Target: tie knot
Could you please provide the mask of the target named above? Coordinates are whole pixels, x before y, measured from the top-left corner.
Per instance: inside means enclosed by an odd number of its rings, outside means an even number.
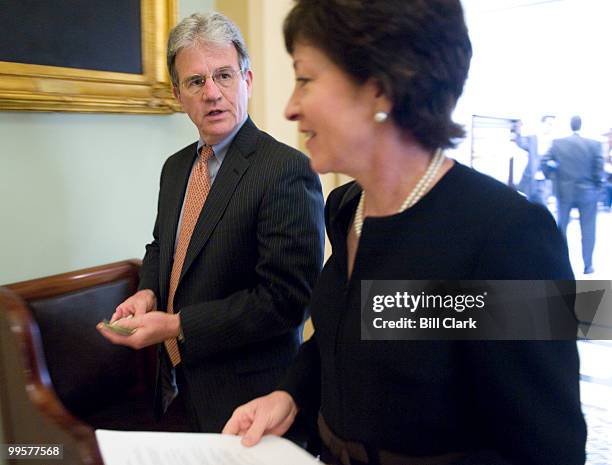
[[[213,148],[209,145],[206,145],[202,147],[200,152],[201,162],[208,163],[208,162],[214,154]]]

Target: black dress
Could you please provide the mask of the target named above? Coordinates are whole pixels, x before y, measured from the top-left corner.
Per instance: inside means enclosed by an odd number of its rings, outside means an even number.
[[[347,282],[347,232],[358,202],[361,188],[352,182],[331,192],[326,207],[326,224],[333,250],[312,295],[311,310],[316,335],[304,344],[282,387],[289,392],[304,411],[320,410],[331,429],[343,439],[360,442],[372,449],[382,449],[411,456],[431,456],[460,451],[470,452],[460,463],[515,464],[582,464],[585,460],[586,426],[580,409],[578,356],[575,341],[360,341],[360,280],[369,279],[573,279],[566,246],[550,214],[542,207],[528,202],[517,193],[494,180],[456,163],[431,191],[413,207],[395,216],[365,219],[351,279]]]

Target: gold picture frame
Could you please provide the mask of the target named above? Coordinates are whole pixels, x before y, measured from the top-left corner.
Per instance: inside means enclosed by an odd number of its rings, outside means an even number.
[[[177,0],[140,0],[141,32],[142,74],[126,73],[0,61],[0,110],[17,111],[58,111],[81,112],[167,114],[180,111],[180,107],[173,97],[165,62],[167,37],[176,20]]]

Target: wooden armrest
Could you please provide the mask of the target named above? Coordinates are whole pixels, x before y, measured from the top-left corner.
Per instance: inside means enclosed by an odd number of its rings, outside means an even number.
[[[28,303],[33,300],[52,298],[100,285],[126,279],[136,287],[140,265],[140,260],[127,260],[106,265],[53,276],[16,283],[0,288],[0,309],[5,315],[9,330],[17,345],[17,356],[23,368],[25,390],[31,402],[39,411],[75,440],[78,450],[78,454],[83,463],[90,465],[103,465],[93,428],[77,418],[65,408],[54,389],[47,365],[39,326]]]
[[[9,324],[10,330],[17,344],[17,353],[24,368],[25,390],[30,400],[39,411],[59,426],[75,439],[79,449],[79,455],[85,464],[98,465],[103,465],[93,429],[73,416],[64,406],[58,398],[52,386],[44,358],[38,326],[34,320],[26,304],[19,296],[9,289],[0,287],[0,301]]]

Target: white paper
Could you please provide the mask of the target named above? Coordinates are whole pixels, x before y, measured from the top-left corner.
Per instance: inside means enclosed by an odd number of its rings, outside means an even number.
[[[255,446],[248,448],[241,445],[239,437],[219,434],[148,432],[134,432],[103,430],[96,430],[96,436],[103,460],[105,465],[289,465],[308,465],[321,464],[318,460],[288,440],[273,436],[266,436]]]

